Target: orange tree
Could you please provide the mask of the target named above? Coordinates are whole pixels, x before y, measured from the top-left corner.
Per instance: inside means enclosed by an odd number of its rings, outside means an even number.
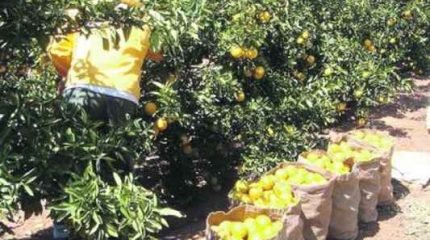
[[[0,208],[2,212],[9,212],[19,207],[30,211],[33,202],[48,198],[55,217],[65,220],[82,238],[144,238],[146,233],[152,236],[166,223],[160,216],[175,213],[159,207],[156,195],[140,186],[148,187],[164,199],[185,199],[206,181],[216,192],[226,185],[226,173],[236,171],[245,176],[260,174],[280,162],[295,158],[302,150],[325,143],[318,135],[325,129],[346,119],[352,119],[360,126],[366,125],[370,107],[389,103],[398,91],[411,89],[411,83],[405,76],[405,71],[428,67],[430,4],[423,0],[399,1],[352,0],[278,1],[273,0],[205,1],[178,0],[172,1],[143,1],[146,8],[114,9],[118,1],[105,1],[95,5],[87,1],[53,1],[49,5],[34,1],[6,1],[0,22],[2,47],[0,121],[0,143],[2,147],[0,157]],[[142,23],[142,17],[155,30],[151,40],[154,50],[164,49],[166,59],[162,64],[147,63],[142,77],[143,95],[140,106],[140,116],[125,127],[118,129],[102,129],[82,113],[61,104],[55,93],[54,74],[39,56],[43,52],[37,44],[59,28],[79,28],[85,33],[87,21],[109,21],[112,25],[125,27]],[[127,172],[119,163],[130,155],[136,160],[138,180]],[[76,22],[64,16],[63,9],[77,6],[82,13]],[[145,220],[135,217],[135,211]],[[136,195],[136,190],[145,193]]]

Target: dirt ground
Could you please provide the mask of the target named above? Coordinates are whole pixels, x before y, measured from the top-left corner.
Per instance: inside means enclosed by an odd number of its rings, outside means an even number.
[[[430,190],[417,186],[393,181],[395,187],[396,205],[379,209],[379,220],[376,224],[362,225],[359,239],[374,240],[421,240],[430,239],[430,194]],[[425,128],[425,108],[430,97],[430,79],[416,79],[416,91],[412,94],[401,94],[395,103],[376,109],[371,118],[370,125],[375,128],[388,131],[395,137],[397,150],[414,151],[423,151],[430,152],[430,137]],[[225,210],[228,205],[225,191],[206,199],[202,199],[202,204],[194,206],[189,212],[187,219],[174,222],[174,228],[164,233],[162,239],[188,239],[193,240],[204,239],[204,220],[208,213],[215,210]],[[0,239],[33,239],[46,240],[50,238],[52,222],[45,212],[43,215],[30,218],[22,224],[13,227],[13,235],[0,237]]]

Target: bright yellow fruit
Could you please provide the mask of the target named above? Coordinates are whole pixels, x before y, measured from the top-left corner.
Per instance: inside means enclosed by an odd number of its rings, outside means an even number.
[[[254,73],[254,78],[258,80],[260,80],[264,78],[266,72],[264,67],[260,66],[259,66],[255,68]]]
[[[306,40],[309,39],[310,35],[310,32],[307,30],[305,30],[301,35],[302,38]]]
[[[266,215],[258,215],[256,218],[256,222],[258,227],[263,228],[264,228],[268,227],[271,223],[271,219]]]
[[[250,48],[252,49],[248,49],[245,51],[245,55],[248,59],[252,60],[258,57],[258,50],[255,48]]]
[[[268,176],[263,176],[260,181],[262,188],[267,191],[270,190],[272,190],[275,183],[275,179],[274,176],[270,175]]]
[[[239,102],[244,102],[246,98],[246,96],[244,92],[242,91],[238,91],[235,96],[236,97],[236,101]]]
[[[236,192],[244,193],[248,193],[249,188],[247,183],[245,181],[241,180],[240,180],[236,182],[235,187]]]
[[[371,48],[369,47],[373,46],[373,42],[369,39],[366,39],[363,44],[365,44],[363,45],[367,48]]]
[[[230,49],[230,53],[231,55],[234,59],[238,59],[244,56],[244,52],[242,48],[241,47],[235,46]]]
[[[249,196],[252,201],[256,201],[262,197],[263,195],[263,189],[259,187],[252,187],[254,188],[250,188],[249,192]]]
[[[297,44],[302,45],[304,44],[306,40],[302,37],[298,37],[296,41]]]
[[[168,127],[168,123],[166,119],[165,118],[161,118],[157,120],[155,124],[156,129],[157,129],[161,132],[165,131]]]
[[[232,235],[238,238],[239,239],[244,239],[248,234],[248,230],[245,224],[241,223],[242,222],[238,222],[233,224],[231,229]]]
[[[270,13],[271,12],[265,11],[263,13],[262,11],[259,15],[259,19],[262,23],[266,23],[269,22],[272,17]]]
[[[276,169],[275,176],[277,179],[277,181],[282,180],[286,180],[288,178],[288,174],[286,170],[287,169],[278,169],[277,171]]]

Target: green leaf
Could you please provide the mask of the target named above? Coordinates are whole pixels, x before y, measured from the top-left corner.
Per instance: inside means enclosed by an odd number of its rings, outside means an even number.
[[[121,186],[122,185],[122,181],[119,175],[117,174],[119,173],[114,172],[113,175],[115,182],[117,185],[117,186]]]

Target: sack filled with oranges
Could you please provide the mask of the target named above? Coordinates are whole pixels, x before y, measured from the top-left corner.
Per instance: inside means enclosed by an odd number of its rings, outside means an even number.
[[[209,215],[206,221],[206,239],[209,240],[291,240],[296,239],[287,236],[286,228],[288,225],[284,215],[274,213],[269,210],[260,209],[249,206],[242,205],[232,209],[228,212],[214,212]]]
[[[333,161],[345,162],[345,161],[353,163],[353,167],[358,171],[359,186],[361,195],[358,215],[361,222],[367,223],[376,221],[378,217],[378,213],[376,208],[378,204],[378,199],[381,187],[380,180],[380,171],[379,173],[381,157],[379,153],[370,149],[363,148],[357,145],[351,144],[347,141],[347,137],[345,135],[340,142],[333,142],[329,144],[327,151],[328,154]]]
[[[354,169],[349,159],[343,162],[337,162],[330,158],[326,151],[322,150],[312,150],[302,153],[299,157],[298,162],[310,164],[321,168],[335,175],[335,182],[332,196],[333,202],[332,207],[332,211],[328,234],[329,238],[338,239],[355,239],[358,235],[359,231],[358,222],[358,211],[360,200],[360,190],[359,186],[358,173],[357,169]]]
[[[294,196],[299,199],[302,210],[302,216],[304,224],[303,233],[304,238],[308,240],[325,240],[327,237],[332,209],[332,195],[334,184],[334,180],[333,175],[319,168],[307,164],[286,162],[280,165],[268,172],[266,176],[274,175],[276,177],[285,179],[285,182],[291,186]]]
[[[349,144],[373,151],[379,152],[380,158],[380,179],[381,187],[380,192],[378,198],[378,205],[387,205],[392,204],[394,199],[393,192],[393,187],[391,182],[392,178],[392,158],[394,150],[394,141],[389,134],[379,131],[367,129],[358,130],[352,131],[347,134],[347,140]]]
[[[249,209],[263,210],[272,214],[285,216],[286,228],[286,235],[288,239],[294,239],[303,240],[303,221],[301,218],[301,207],[299,199],[295,197],[292,187],[286,180],[287,176],[285,171],[277,174],[272,174],[266,175],[255,181],[251,181],[249,182],[242,180],[237,181],[229,196],[232,208],[233,207],[244,205]]]

